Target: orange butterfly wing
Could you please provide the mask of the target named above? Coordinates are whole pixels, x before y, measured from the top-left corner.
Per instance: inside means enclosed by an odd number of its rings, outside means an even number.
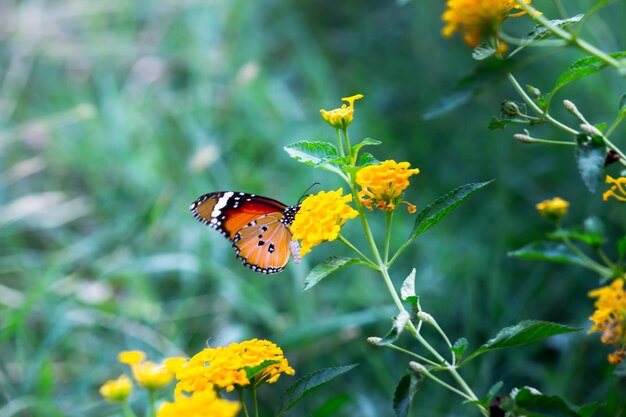
[[[289,259],[290,254],[294,254],[295,262],[299,263],[299,247],[296,241],[291,240],[292,235],[289,228],[300,206],[293,206],[289,207],[275,200],[251,194],[230,191],[205,194],[191,204],[190,209],[195,218],[207,225],[219,231],[233,243],[237,257],[241,259],[244,265],[257,272],[268,274],[276,273],[283,270]]]

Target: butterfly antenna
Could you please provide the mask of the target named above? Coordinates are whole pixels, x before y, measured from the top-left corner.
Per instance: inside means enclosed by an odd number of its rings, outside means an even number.
[[[320,184],[319,182],[315,182],[305,190],[305,191],[299,199],[298,201],[298,205],[301,204],[302,200],[309,196],[308,192],[314,187],[317,186],[321,185]]]

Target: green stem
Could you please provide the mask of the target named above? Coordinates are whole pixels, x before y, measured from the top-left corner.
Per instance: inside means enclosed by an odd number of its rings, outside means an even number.
[[[393,211],[387,211],[386,214],[386,232],[385,236],[384,259],[384,263],[386,264],[388,263],[389,255],[390,242],[393,217]]]
[[[252,402],[254,409],[254,415],[255,417],[259,417],[258,403],[257,401],[256,388],[253,384],[250,389],[250,394]]]
[[[611,271],[607,268],[598,263],[589,257],[583,252],[575,245],[571,241],[566,235],[561,238],[565,244],[571,251],[585,262],[585,266],[590,269],[606,277],[611,276]],[[557,224],[557,230],[562,230]]]
[[[149,406],[148,415],[151,417],[156,417],[155,398],[155,392],[152,390],[148,390],[149,392]]]
[[[547,110],[545,111],[538,106],[520,85],[515,78],[511,73],[507,73],[507,77],[510,81],[518,93],[522,98],[534,111],[540,115],[547,121],[570,134],[575,135],[580,133],[576,130],[571,128],[558,121],[548,114]]]
[[[345,156],[343,148],[342,140],[339,128],[336,128],[337,138],[339,154],[341,157]]]
[[[473,398],[469,395],[448,384],[435,376],[430,372],[424,368],[421,372],[425,376],[451,391],[464,398],[469,401],[475,401],[478,399]],[[487,416],[490,415],[486,411],[482,405],[478,405],[483,415]]]
[[[433,361],[420,355],[405,349],[393,344],[389,344],[384,347],[388,347],[414,357],[418,359],[423,362],[427,363],[432,366],[440,368],[440,364]]]
[[[355,165],[355,159],[352,154],[351,146],[348,134],[347,128],[343,128],[343,132],[345,140],[347,154],[350,159],[350,165]]]
[[[619,125],[626,116],[626,112],[622,112],[616,119],[613,123],[607,130],[605,134],[604,133],[605,138],[608,138]]]
[[[578,145],[574,142],[554,140],[553,140],[534,138],[529,138],[523,142],[528,143],[537,143],[542,144],[557,145],[574,146]]]
[[[452,349],[452,345],[449,339],[445,333],[434,319],[434,317],[430,323],[437,331],[442,337],[450,349],[451,347]],[[453,351],[452,354],[452,366],[456,365],[456,356]]]
[[[357,254],[366,265],[375,270],[378,270],[378,268],[376,264],[375,264],[358,249],[348,241],[345,237],[340,234],[338,236],[338,240],[343,243]]]
[[[239,398],[244,414],[245,417],[250,417],[243,394],[243,388],[239,387],[236,388]]]
[[[601,259],[606,265],[607,267],[611,268],[611,269],[615,267],[615,265],[608,257],[601,247],[596,247],[595,250],[598,255]]]
[[[132,410],[128,401],[124,401],[122,404],[122,408],[124,417],[136,417],[136,415]]]
[[[609,65],[614,67],[619,70],[624,69],[621,63],[596,47],[566,31],[554,25],[543,15],[539,13],[531,6],[527,4],[522,0],[514,0],[531,18],[545,27],[559,37],[563,39],[573,46],[574,46],[600,59]]]

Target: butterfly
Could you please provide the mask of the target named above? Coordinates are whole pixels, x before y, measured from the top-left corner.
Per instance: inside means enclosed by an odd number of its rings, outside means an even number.
[[[233,245],[237,257],[242,260],[243,264],[254,271],[265,274],[277,273],[283,270],[288,261],[291,253],[295,263],[300,263],[300,248],[296,240],[292,240],[292,234],[289,229],[301,205],[288,206],[274,199],[241,192],[227,191],[220,191],[202,195],[190,205],[190,210],[195,218],[201,222],[221,232]]]

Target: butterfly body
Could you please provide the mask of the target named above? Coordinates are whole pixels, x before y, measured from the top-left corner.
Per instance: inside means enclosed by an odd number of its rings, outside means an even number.
[[[190,209],[195,218],[201,222],[217,230],[232,242],[237,257],[241,259],[244,265],[259,273],[272,274],[283,270],[292,254],[296,263],[300,262],[298,241],[292,241],[292,235],[289,229],[300,206],[288,206],[274,199],[241,192],[223,191],[204,194],[191,204]]]

